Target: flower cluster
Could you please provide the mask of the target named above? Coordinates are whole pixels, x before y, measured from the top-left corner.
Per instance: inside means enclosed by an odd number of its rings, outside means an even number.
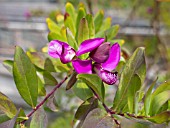
[[[54,58],[60,58],[61,62],[64,64],[69,63],[67,62],[72,62],[72,64],[75,70],[78,74],[85,73],[90,74],[95,73],[106,83],[110,85],[116,83],[117,79],[117,72],[110,72],[114,69],[115,69],[120,60],[120,47],[118,43],[116,43],[111,46],[112,45],[108,42],[104,42],[105,39],[103,38],[93,38],[95,39],[90,39],[86,40],[81,43],[79,48],[77,51],[75,50],[70,46],[67,43],[59,41],[60,40],[53,40],[49,43],[48,50],[48,54]],[[78,58],[79,56],[89,52],[90,52],[89,57],[87,60],[82,60]]]

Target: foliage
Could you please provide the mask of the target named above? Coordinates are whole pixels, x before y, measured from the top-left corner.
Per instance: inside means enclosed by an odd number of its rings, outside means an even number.
[[[106,100],[105,100],[107,84],[103,82],[101,78],[95,74],[77,74],[72,66],[72,63],[63,64],[59,59],[55,59],[50,57],[45,50],[41,53],[35,52],[33,53],[28,51],[24,52],[21,47],[16,46],[15,51],[14,60],[5,60],[3,64],[13,75],[15,83],[19,93],[25,102],[32,107],[32,111],[26,116],[23,109],[17,110],[13,102],[6,96],[2,93],[0,93],[0,102],[1,100],[0,110],[3,114],[0,115],[0,127],[12,128],[13,127],[19,127],[24,128],[25,122],[33,115],[30,125],[30,128],[43,128],[47,127],[48,118],[43,108],[47,107],[52,111],[56,112],[57,104],[53,93],[66,81],[67,83],[66,90],[72,90],[76,96],[80,98],[82,102],[75,113],[73,121],[74,127],[81,128],[79,127],[88,128],[92,127],[105,128],[117,127],[121,125],[126,128],[125,121],[134,122],[128,126],[133,127],[151,127],[156,124],[168,123],[170,120],[170,82],[168,81],[159,85],[156,89],[155,87],[156,79],[145,93],[146,87],[144,83],[146,75],[145,48],[140,47],[135,50],[131,57],[127,58],[122,54],[120,62],[118,66],[119,70],[120,81],[113,101],[112,107],[110,108],[105,104]],[[53,15],[56,17],[48,18],[46,19],[49,30],[48,39],[49,41],[58,40],[66,42],[76,50],[77,50],[81,42],[88,39],[99,37],[105,38],[105,42],[111,42],[112,45],[118,42],[121,47],[123,44],[124,40],[120,39],[115,39],[119,29],[118,25],[111,26],[111,21],[110,17],[104,18],[104,11],[100,10],[95,16],[88,14],[84,4],[80,3],[77,12],[71,3],[67,3],[65,7],[65,15]],[[59,83],[53,73],[58,73],[68,75]],[[49,94],[46,94],[46,85],[55,87]],[[65,119],[62,117],[55,123],[61,125]],[[85,54],[80,56],[81,59],[85,59],[89,57],[89,54]],[[44,97],[41,102],[37,101],[38,97]],[[116,86],[116,84],[111,86]],[[66,125],[65,127],[70,127]]]

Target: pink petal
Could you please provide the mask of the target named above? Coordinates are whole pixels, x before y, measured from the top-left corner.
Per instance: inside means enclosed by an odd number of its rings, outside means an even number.
[[[80,74],[83,73],[92,74],[92,60],[85,60],[75,59],[77,60],[73,60],[72,63],[74,68],[76,72]]]
[[[81,43],[79,48],[76,54],[78,56],[79,56],[85,53],[89,52],[93,50],[99,46],[103,43],[105,39],[103,38],[96,38],[92,39],[86,40]]]
[[[68,47],[69,45],[67,43],[59,41],[60,40],[53,40],[49,43],[48,48],[48,54],[54,58],[60,58],[60,56],[62,52],[62,44],[64,47]]]
[[[113,44],[110,50],[110,54],[108,60],[104,63],[102,65],[103,69],[110,71],[114,69],[115,69],[118,64],[120,60],[120,47],[118,43],[114,43],[116,44]]]
[[[91,52],[90,52],[89,56],[90,56],[92,60],[98,63],[103,63],[108,59],[109,55],[110,47],[110,43],[108,42],[106,42],[102,44]]]

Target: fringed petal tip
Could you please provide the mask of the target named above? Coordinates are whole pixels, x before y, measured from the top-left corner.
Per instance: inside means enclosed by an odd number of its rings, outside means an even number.
[[[90,39],[86,40],[81,43],[79,48],[76,54],[78,56],[82,55],[83,54],[89,52],[93,50],[99,46],[103,43],[105,39],[103,38],[93,38],[95,39]]]
[[[92,61],[90,60],[85,60],[75,59],[77,60],[73,60],[72,63],[75,70],[78,74],[84,73],[91,74],[92,74]]]

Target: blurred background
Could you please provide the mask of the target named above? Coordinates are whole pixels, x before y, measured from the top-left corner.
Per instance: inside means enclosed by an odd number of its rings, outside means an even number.
[[[42,47],[48,43],[47,37],[48,29],[46,23],[46,18],[53,14],[59,12],[63,14],[65,13],[64,7],[65,3],[69,1],[76,7],[78,6],[79,2],[83,2],[89,10],[89,12],[94,14],[101,9],[103,9],[106,17],[110,16],[112,19],[112,24],[120,24],[120,30],[116,38],[126,40],[121,50],[125,53],[126,57],[130,56],[136,48],[141,46],[146,48],[147,75],[146,80],[146,85],[150,85],[150,84],[157,76],[160,83],[169,79],[170,77],[170,32],[170,2],[167,2],[167,0],[122,0],[84,0],[0,0],[0,91],[7,95],[18,106],[22,106],[29,111],[29,108],[21,98],[16,89],[12,76],[3,66],[2,61],[8,59],[13,59],[14,50],[14,46],[17,45],[21,46],[23,49],[28,50],[26,49],[41,51]],[[53,128],[57,126],[61,126],[65,125],[64,128],[71,127],[69,123],[65,123],[66,119],[71,123],[74,111],[76,107],[74,103],[78,99],[70,99],[75,95],[71,93],[66,94],[66,98],[61,96],[65,93],[64,89],[57,95],[61,97],[60,102],[63,108],[64,116],[61,111],[55,114],[50,113],[51,121],[56,120],[55,122],[49,124],[49,128]],[[56,117],[60,117],[56,119]]]

